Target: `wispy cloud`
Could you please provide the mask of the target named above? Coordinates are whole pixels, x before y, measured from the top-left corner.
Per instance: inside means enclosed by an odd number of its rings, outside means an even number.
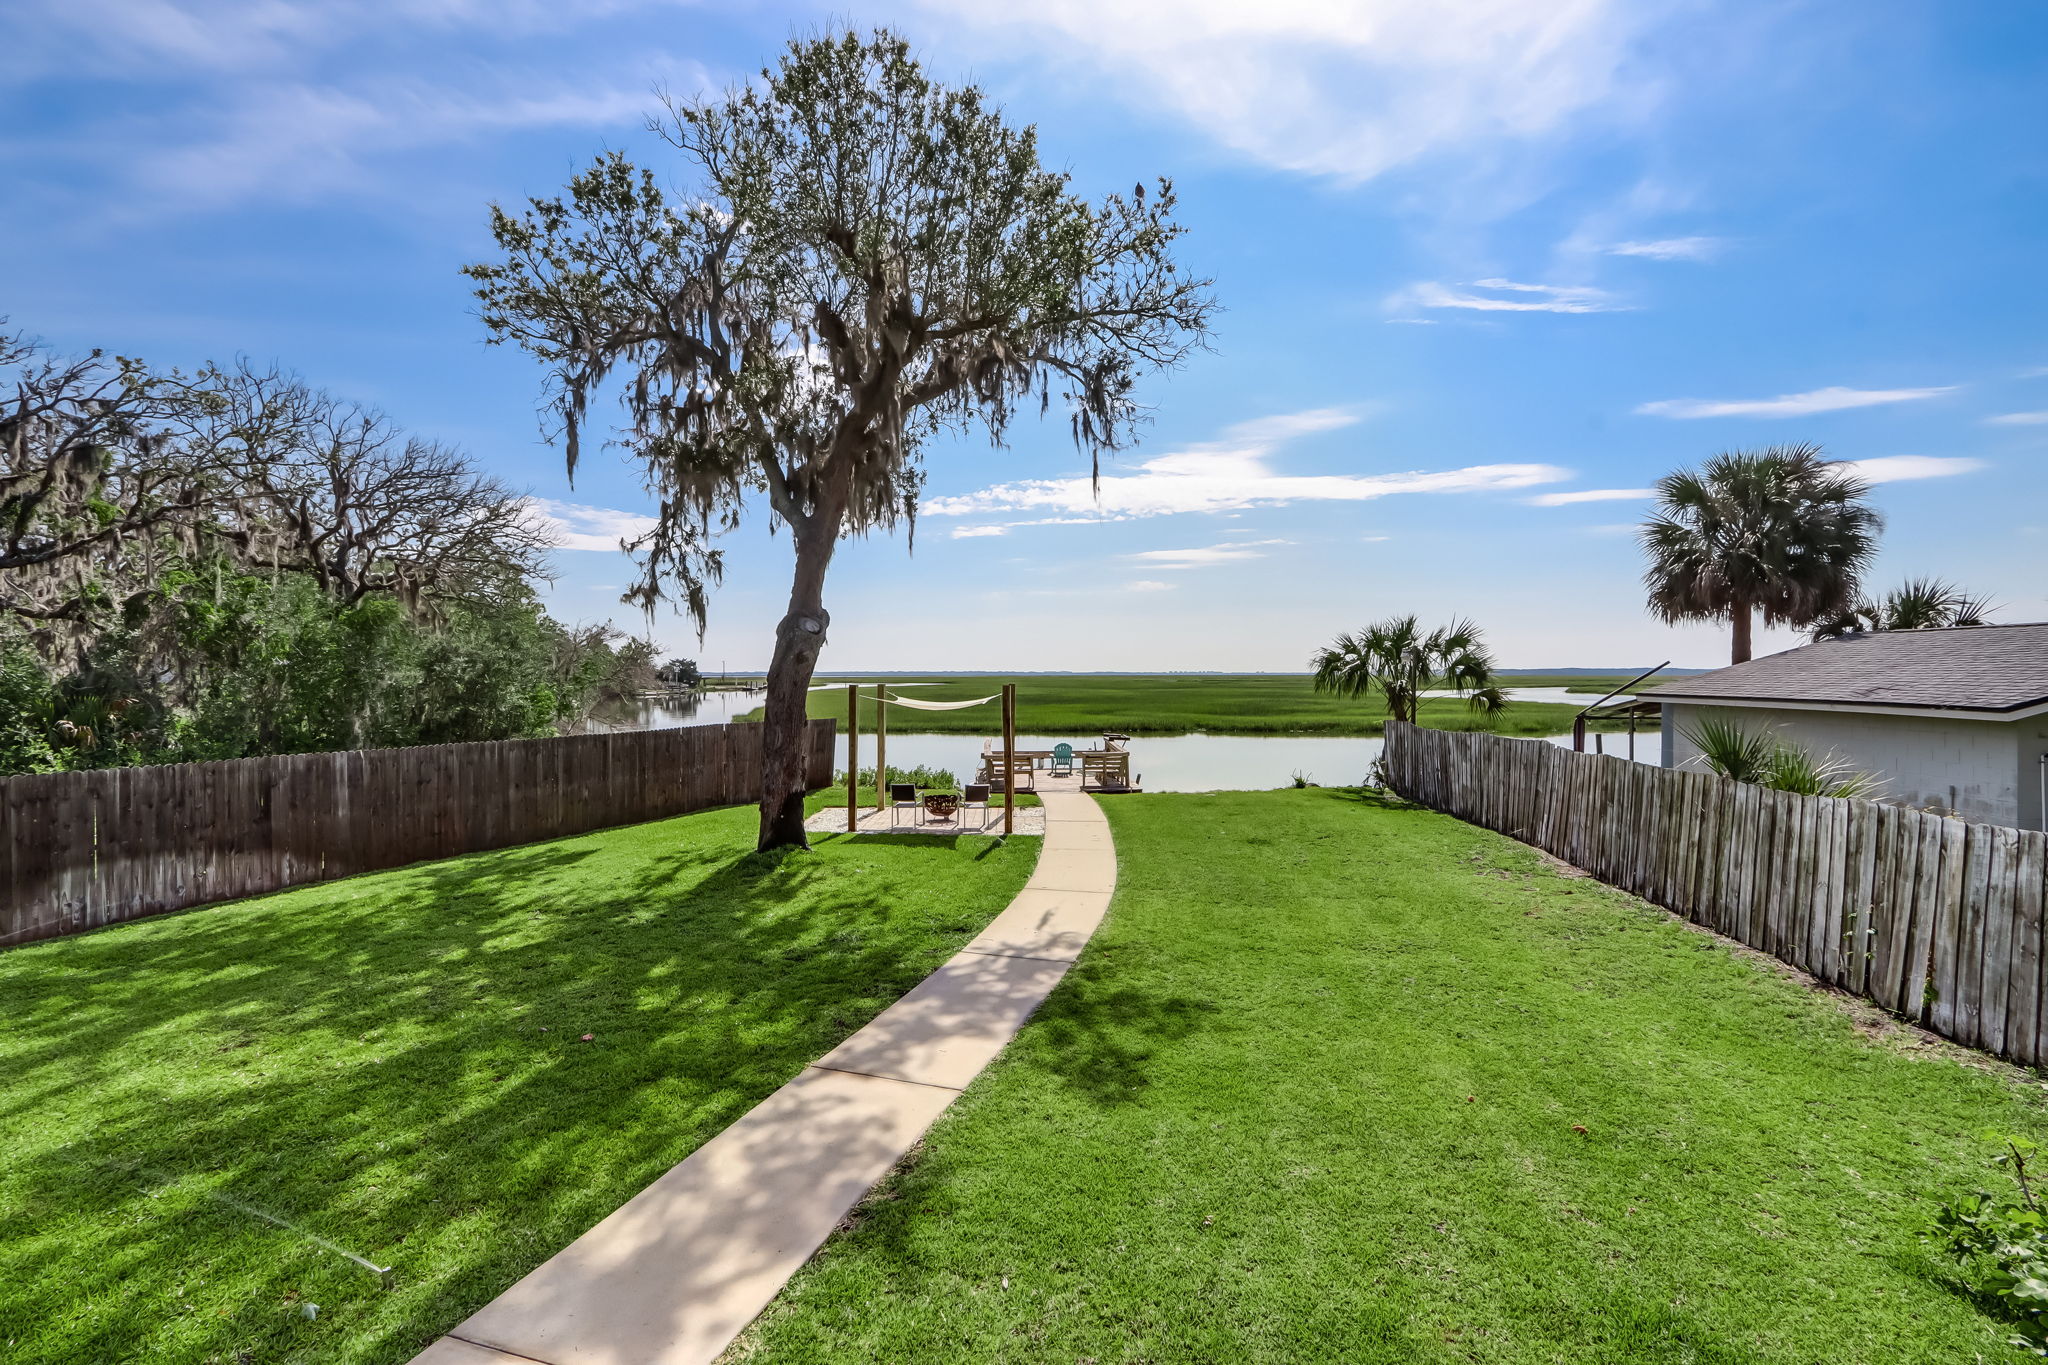
[[[1131,553],[1124,557],[1161,569],[1181,569],[1263,558],[1267,551],[1258,547],[1293,544],[1287,539],[1266,539],[1254,541],[1185,549],[1166,549]]]
[[[1598,502],[1647,499],[1655,496],[1654,490],[1643,488],[1630,489],[1596,489],[1540,494],[1525,500],[1531,505],[1549,507]]]
[[[9,15],[17,70],[129,75],[161,80],[167,71],[278,72],[360,39],[484,28],[495,37],[565,29],[612,12],[651,4],[652,0],[580,0],[573,6],[542,0],[354,0],[344,5],[328,0],[19,0]]]
[[[1954,476],[1978,471],[1987,467],[1983,460],[1965,457],[1941,457],[1917,455],[1900,455],[1845,461],[1844,465],[1862,479],[1873,484]]]
[[[622,541],[637,538],[653,528],[657,519],[648,515],[539,497],[525,498],[530,522],[547,532],[558,550],[620,552]]]
[[[1637,414],[1679,419],[1730,417],[1793,417],[1927,399],[1954,392],[1954,386],[1883,390],[1864,390],[1836,386],[1764,399],[1713,400],[1689,399],[1661,400],[1642,404],[1634,410]]]
[[[1376,0],[1372,3],[1248,4],[1241,0],[1022,0],[999,6],[980,0],[925,0],[925,9],[943,14],[950,29],[1006,56],[1034,52],[1064,75],[1089,62],[1115,78],[1103,85],[1139,106],[1184,120],[1245,157],[1290,170],[1359,182],[1441,151],[1485,143],[1527,143],[1553,135],[1602,104],[1642,105],[1651,87],[1627,60],[1634,33],[1649,22],[1650,7],[1613,0],[1571,0],[1564,4],[1444,3],[1440,0]]]
[[[973,525],[954,527],[949,536],[954,539],[981,538],[1007,535],[1010,528],[1006,525]]]
[[[357,88],[291,83],[258,84],[242,88],[188,119],[169,121],[167,141],[143,140],[151,154],[135,158],[126,170],[152,205],[170,202],[213,207],[257,196],[303,200],[388,186],[373,164],[380,157],[435,146],[465,143],[505,133],[548,127],[620,128],[640,122],[650,102],[646,83],[611,87],[600,82],[498,81],[464,90],[425,80],[385,80]],[[115,155],[126,156],[136,149],[115,146]]]
[[[1728,248],[1729,239],[1710,236],[1688,236],[1653,240],[1618,242],[1605,248],[1607,254],[1665,261],[1679,260],[1706,261],[1716,258]]]
[[[491,143],[539,129],[629,130],[643,123],[657,85],[685,94],[716,84],[702,67],[649,47],[583,70],[553,31],[573,29],[618,9],[660,0],[595,0],[566,6],[537,0],[146,0],[26,0],[0,9],[0,42],[11,78],[88,83],[74,115],[61,121],[61,132],[0,147],[7,160],[61,168],[28,182],[50,181],[54,215],[76,219],[84,203],[104,217],[150,219],[167,210],[351,196],[404,201],[414,216],[439,193],[473,203],[488,191],[441,174],[395,174],[390,162],[407,153]],[[493,44],[529,39],[525,46],[485,59],[464,48],[486,32]]]
[[[1218,441],[1197,444],[1144,461],[1135,474],[1103,476],[1098,490],[1089,477],[1012,482],[971,493],[930,499],[921,510],[939,516],[972,516],[996,513],[1044,511],[1057,514],[1045,520],[1135,518],[1317,501],[1365,501],[1402,493],[1469,493],[1519,489],[1568,479],[1569,471],[1545,464],[1491,464],[1449,470],[1370,474],[1287,475],[1274,472],[1269,463],[1281,445],[1300,437],[1349,427],[1359,419],[1354,410],[1326,408],[1254,420],[1230,427]]]
[[[1988,417],[1983,420],[1987,425],[2016,426],[2048,425],[2048,411],[2031,411],[2008,413]]]
[[[1124,585],[1125,591],[1136,592],[1153,592],[1173,590],[1177,585],[1169,582],[1158,580],[1133,580]]]
[[[1622,311],[1628,307],[1603,290],[1587,286],[1562,286],[1522,283],[1497,278],[1474,281],[1467,285],[1449,286],[1432,280],[1414,283],[1396,292],[1388,301],[1389,309],[1400,310],[1411,308],[1454,309],[1494,312],[1535,312],[1577,314]]]

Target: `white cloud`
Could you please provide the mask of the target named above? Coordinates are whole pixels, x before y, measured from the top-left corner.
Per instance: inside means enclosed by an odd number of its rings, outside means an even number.
[[[1901,455],[1844,461],[1845,467],[1867,482],[1882,483],[1954,476],[1974,472],[1987,467],[1984,461],[1965,457],[1939,457],[1915,455]]]
[[[1220,0],[1017,0],[999,7],[982,0],[924,0],[925,9],[944,15],[950,32],[976,31],[991,53],[1035,52],[1060,73],[1092,69],[1112,78],[1101,84],[1142,107],[1182,118],[1241,155],[1285,169],[1358,182],[1436,152],[1476,143],[1532,141],[1556,133],[1593,108],[1649,89],[1628,62],[1630,40],[1650,8],[1617,0],[1376,0],[1372,3]]]
[[[1153,592],[1171,590],[1178,585],[1158,580],[1134,580],[1124,585],[1126,591],[1135,592]]]
[[[1720,255],[1728,247],[1728,239],[1710,236],[1688,236],[1684,237],[1642,241],[1628,241],[1612,244],[1605,249],[1608,254],[1666,261],[1674,260],[1709,261]]]
[[[648,0],[582,0],[570,6],[542,0],[352,0],[344,5],[329,0],[19,0],[12,13],[18,69],[122,74],[160,80],[167,72],[221,71],[273,73],[364,37],[410,36],[466,28],[485,28],[495,37],[563,29]]]
[[[2007,426],[2027,426],[2048,424],[2048,411],[2012,412],[1984,418],[1985,424]]]
[[[548,532],[558,550],[619,552],[622,540],[634,539],[652,529],[657,521],[652,516],[596,506],[571,503],[547,498],[529,497],[525,500],[531,523]]]
[[[687,95],[715,84],[701,65],[646,47],[597,68],[570,60],[575,49],[550,31],[575,29],[622,7],[657,4],[661,0],[582,0],[566,6],[539,0],[19,0],[0,7],[0,43],[10,77],[104,84],[130,92],[127,98],[89,99],[51,135],[0,148],[10,159],[50,163],[51,216],[75,220],[86,205],[105,217],[149,221],[169,207],[211,207],[245,201],[300,201],[341,194],[401,201],[415,218],[424,204],[461,199],[470,222],[490,191],[481,167],[475,180],[380,164],[408,152],[487,143],[543,127],[630,131],[643,123],[659,86]],[[520,59],[470,52],[479,33],[498,45],[524,39]]]
[[[361,88],[271,83],[240,88],[192,121],[172,121],[173,141],[132,160],[131,174],[151,199],[216,205],[250,197],[308,197],[389,187],[368,160],[427,147],[468,142],[502,133],[542,127],[627,127],[643,120],[651,100],[645,85],[630,87],[588,83],[499,81],[489,86],[465,90],[423,80],[382,81]],[[116,144],[116,156],[134,151]]]
[[[1007,535],[1009,528],[1005,525],[977,525],[954,527],[950,533],[951,538],[959,539],[989,537]]]
[[[1550,507],[1595,502],[1646,499],[1655,496],[1652,489],[1593,489],[1539,494],[1526,500],[1530,505]]]
[[[1197,548],[1156,550],[1132,553],[1124,557],[1164,569],[1178,569],[1209,566],[1215,564],[1264,558],[1265,551],[1256,547],[1293,544],[1283,538],[1262,540]]]
[[[1606,291],[1586,286],[1558,286],[1521,283],[1500,279],[1486,279],[1455,287],[1432,281],[1416,282],[1395,293],[1388,301],[1389,308],[1460,309],[1482,311],[1582,314],[1625,310],[1628,306],[1617,302]],[[1483,295],[1459,291],[1473,289],[1492,291]]]
[[[1710,400],[1688,399],[1661,400],[1640,405],[1634,410],[1637,414],[1682,419],[1725,417],[1792,417],[1932,398],[1953,392],[1954,386],[1885,390],[1862,390],[1834,386],[1811,391],[1765,399],[1743,400]]]
[[[1089,477],[1019,481],[967,494],[929,499],[921,510],[929,515],[965,516],[1042,510],[1058,514],[1045,520],[1125,519],[1193,512],[1218,512],[1307,501],[1365,501],[1400,493],[1463,493],[1523,488],[1570,478],[1569,471],[1545,464],[1492,464],[1450,470],[1370,474],[1282,475],[1267,466],[1277,447],[1288,440],[1353,425],[1358,415],[1346,409],[1316,409],[1242,423],[1227,429],[1220,440],[1190,446],[1141,463],[1136,474],[1103,476],[1098,489]]]

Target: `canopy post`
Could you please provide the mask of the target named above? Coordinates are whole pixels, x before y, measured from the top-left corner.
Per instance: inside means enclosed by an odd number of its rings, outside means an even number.
[[[1002,696],[1005,810],[1004,815],[1004,833],[1007,837],[1014,832],[1015,787],[1014,761],[1015,753],[1015,684],[1004,684]]]
[[[847,690],[848,730],[847,826],[848,833],[857,832],[858,812],[857,787],[858,777],[858,684],[850,684]]]
[[[888,773],[886,762],[886,732],[887,700],[883,685],[879,680],[876,684],[877,702],[876,746],[877,786],[877,797],[876,808],[878,812],[885,808]]]

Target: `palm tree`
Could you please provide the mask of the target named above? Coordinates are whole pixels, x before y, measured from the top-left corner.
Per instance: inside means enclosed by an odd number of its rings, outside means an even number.
[[[1874,555],[1883,518],[1863,500],[1869,486],[1810,443],[1716,454],[1697,471],[1683,469],[1657,480],[1658,507],[1640,532],[1649,563],[1645,576],[1651,611],[1664,621],[1725,620],[1732,624],[1732,664],[1751,659],[1753,614],[1761,611],[1765,625],[1807,626],[1845,613],[1858,598],[1859,576]]]
[[[1872,632],[1950,628],[1986,625],[1995,606],[1988,599],[1969,593],[1939,578],[1916,578],[1887,593],[1881,601],[1864,600],[1848,610],[1822,622],[1814,629],[1814,639],[1827,639],[1868,631]]]
[[[1414,614],[1379,621],[1359,632],[1342,634],[1312,658],[1315,690],[1362,698],[1377,687],[1393,720],[1415,723],[1421,694],[1438,682],[1466,698],[1471,709],[1489,718],[1501,712],[1508,702],[1494,680],[1492,658],[1483,645],[1480,629],[1469,620],[1457,620],[1424,635]]]

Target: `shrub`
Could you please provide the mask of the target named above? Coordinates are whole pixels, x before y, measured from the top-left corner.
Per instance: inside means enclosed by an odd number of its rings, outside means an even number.
[[[2011,1174],[2019,1199],[1982,1190],[1942,1205],[1929,1236],[1965,1267],[1979,1273],[1985,1289],[2005,1303],[2020,1328],[2008,1342],[2033,1354],[2048,1357],[2048,1222],[2028,1177],[2028,1163],[2038,1146],[2025,1138],[2006,1137],[2006,1152],[1995,1160]]]
[[[1881,785],[1874,775],[1859,771],[1833,754],[1820,758],[1768,731],[1747,731],[1729,720],[1709,716],[1682,733],[1697,748],[1712,771],[1739,781],[1796,794],[1842,797],[1874,797]]]
[[[891,784],[910,784],[918,787],[945,790],[956,790],[962,785],[955,774],[945,769],[921,765],[907,769],[890,765],[887,771],[887,782]],[[857,786],[871,789],[876,787],[876,770],[871,767],[860,769]],[[834,779],[835,785],[844,786],[847,779],[846,770],[837,770]]]

